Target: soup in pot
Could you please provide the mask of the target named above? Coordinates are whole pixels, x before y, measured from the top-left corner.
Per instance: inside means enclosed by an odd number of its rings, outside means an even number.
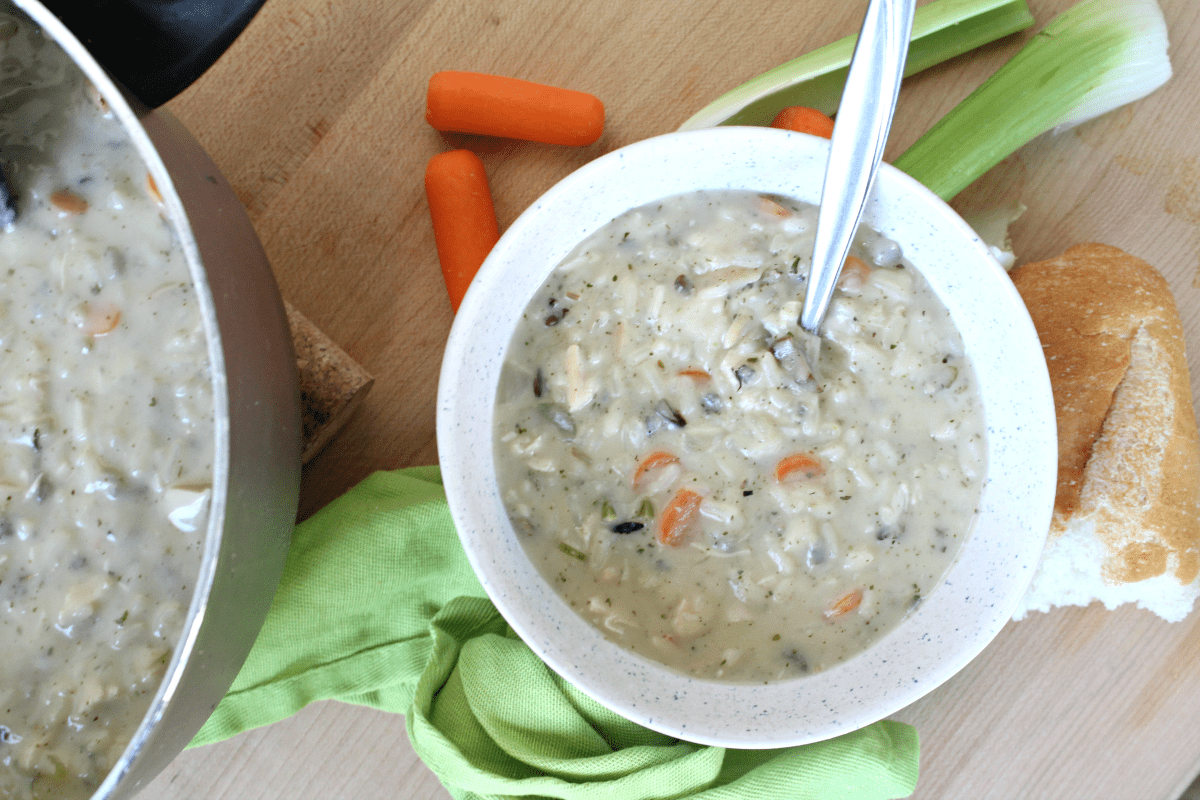
[[[214,436],[212,382],[198,300],[181,248],[135,147],[71,59],[12,6],[0,10],[0,155],[14,193],[17,216],[0,235],[0,636],[0,796],[7,798],[86,797],[99,785],[128,743],[154,696],[179,637],[200,566],[212,481]]]

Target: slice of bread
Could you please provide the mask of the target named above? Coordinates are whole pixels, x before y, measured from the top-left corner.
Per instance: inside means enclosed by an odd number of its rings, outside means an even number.
[[[1080,244],[1053,259],[1022,266],[1010,273],[1030,312],[1045,351],[1058,419],[1059,463],[1055,509],[1046,549],[1030,588],[1013,619],[1022,619],[1028,611],[1100,601],[1109,608],[1132,602],[1170,621],[1182,620],[1191,610],[1200,589],[1200,450],[1180,318],[1166,281],[1152,266],[1116,248],[1098,244]]]

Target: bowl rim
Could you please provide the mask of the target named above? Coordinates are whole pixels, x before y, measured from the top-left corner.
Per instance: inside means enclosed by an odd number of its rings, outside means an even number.
[[[1033,324],[1011,281],[980,239],[950,207],[909,176],[883,163],[863,221],[895,239],[893,216],[911,227],[927,227],[899,242],[952,313],[969,349],[993,342],[980,381],[985,403],[989,468],[974,531],[940,585],[901,624],[865,652],[818,674],[767,685],[722,683],[685,676],[619,647],[566,605],[526,558],[502,508],[495,484],[491,426],[499,366],[520,312],[551,269],[582,239],[623,211],[675,193],[680,184],[696,189],[747,188],[818,200],[827,140],[768,128],[727,127],[663,134],[611,152],[573,172],[549,190],[510,226],[484,263],[459,308],[444,354],[437,399],[439,459],[450,510],[469,561],[486,593],[514,630],[552,669],[601,704],[645,727],[685,740],[711,745],[760,748],[799,745],[847,733],[890,715],[937,687],[969,663],[1004,627],[1034,574],[1049,526],[1057,473],[1057,437],[1048,373]],[[939,236],[972,268],[922,266],[921,254],[935,247]],[[721,184],[726,175],[742,176],[737,186]]]

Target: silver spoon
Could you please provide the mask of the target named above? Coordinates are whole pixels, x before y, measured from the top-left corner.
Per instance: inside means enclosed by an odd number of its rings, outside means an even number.
[[[799,325],[810,336],[804,336],[809,365],[815,375],[819,352],[819,331],[875,178],[891,126],[910,40],[915,0],[870,0],[848,73],[833,132],[818,215],[812,265]]]

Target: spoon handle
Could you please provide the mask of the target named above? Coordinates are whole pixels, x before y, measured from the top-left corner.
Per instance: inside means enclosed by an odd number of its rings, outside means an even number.
[[[818,333],[859,222],[887,141],[904,68],[913,19],[915,0],[870,0],[851,62],[832,137],[816,231],[812,266],[799,326],[811,333]]]

